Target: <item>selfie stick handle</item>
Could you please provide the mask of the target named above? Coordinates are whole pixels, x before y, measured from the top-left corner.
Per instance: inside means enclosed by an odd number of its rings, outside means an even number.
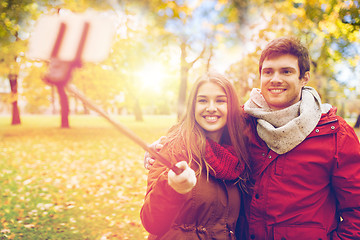
[[[153,149],[151,148],[139,137],[128,128],[112,119],[111,117],[100,108],[91,102],[73,85],[68,83],[66,86],[66,89],[77,97],[84,103],[110,122],[112,124],[121,132],[140,146],[146,151],[150,153],[154,158],[158,160],[162,163],[167,167],[175,172],[178,176],[183,170],[179,168],[170,162],[165,158]]]

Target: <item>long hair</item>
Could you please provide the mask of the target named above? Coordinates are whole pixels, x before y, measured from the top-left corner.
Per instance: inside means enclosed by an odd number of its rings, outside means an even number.
[[[194,83],[189,96],[186,110],[179,122],[170,129],[167,135],[165,146],[173,160],[180,155],[186,159],[190,165],[195,164],[196,166],[196,174],[199,175],[205,167],[207,175],[209,174],[210,165],[206,162],[205,157],[206,140],[205,133],[201,126],[195,121],[195,109],[197,93],[201,85],[207,82],[215,83],[223,89],[227,98],[227,122],[220,140],[220,143],[231,145],[235,148],[237,156],[244,165],[245,169],[241,177],[239,175],[240,185],[244,189],[245,183],[248,179],[250,174],[250,167],[247,148],[247,140],[245,130],[245,122],[243,114],[240,108],[239,100],[234,87],[226,77],[218,73],[212,72],[208,72],[202,76]]]

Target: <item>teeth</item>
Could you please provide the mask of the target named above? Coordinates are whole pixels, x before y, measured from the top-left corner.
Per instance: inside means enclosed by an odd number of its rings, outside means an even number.
[[[208,120],[217,120],[217,117],[215,116],[206,116],[205,119]]]
[[[283,89],[273,89],[269,91],[272,91],[270,92],[276,93],[280,93],[284,91]]]

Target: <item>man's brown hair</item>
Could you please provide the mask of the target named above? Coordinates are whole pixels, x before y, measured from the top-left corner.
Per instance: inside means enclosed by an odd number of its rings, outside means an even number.
[[[292,55],[298,58],[298,64],[300,71],[300,79],[304,77],[305,72],[310,71],[310,63],[309,54],[307,48],[297,39],[293,37],[282,37],[273,40],[267,44],[260,57],[259,64],[259,72],[261,76],[262,65],[265,59],[269,59],[283,55],[288,54]]]

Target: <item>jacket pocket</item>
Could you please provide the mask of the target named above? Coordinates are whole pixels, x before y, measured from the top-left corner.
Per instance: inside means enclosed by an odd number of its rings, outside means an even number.
[[[310,240],[326,240],[330,239],[327,235],[327,234],[324,228],[313,226],[303,226],[291,225],[289,226],[274,226],[274,240],[305,240],[303,239]]]

